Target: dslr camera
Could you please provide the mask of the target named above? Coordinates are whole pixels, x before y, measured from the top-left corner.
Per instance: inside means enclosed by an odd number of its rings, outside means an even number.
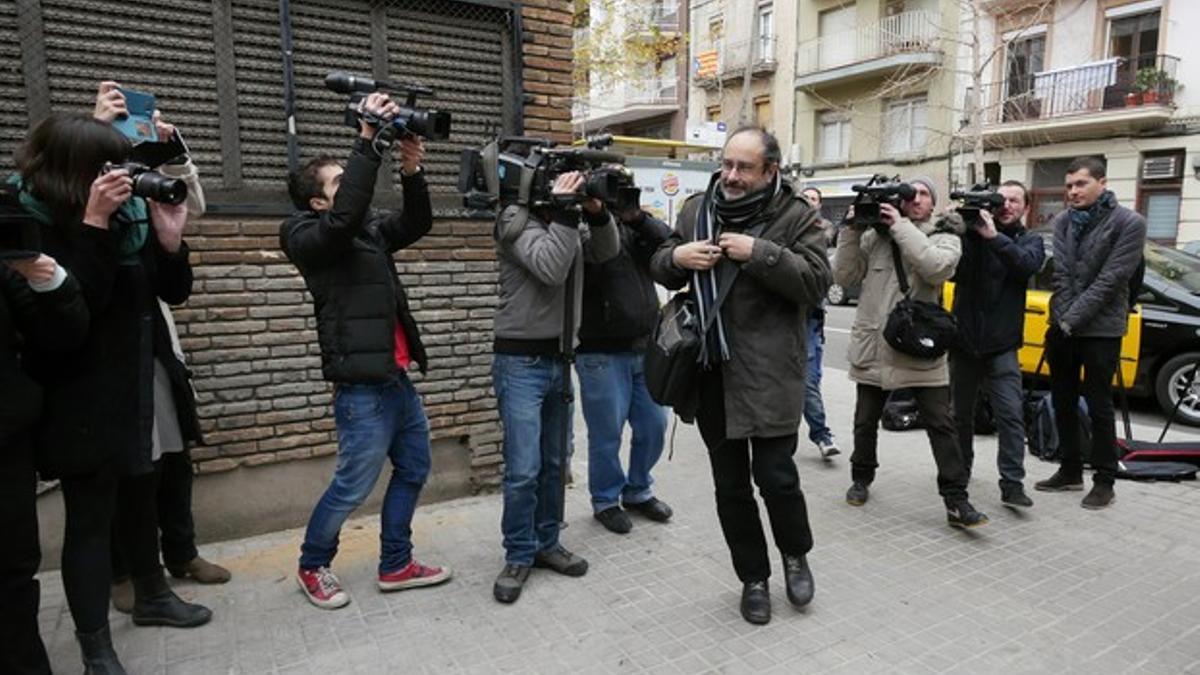
[[[987,182],[978,184],[968,191],[953,191],[949,194],[951,199],[961,201],[962,205],[957,208],[957,212],[961,215],[965,224],[970,227],[978,227],[981,223],[980,213],[985,210],[997,215],[1004,205],[1006,199]]]
[[[586,147],[559,147],[547,139],[524,137],[500,137],[482,148],[467,148],[462,153],[458,186],[464,197],[464,206],[471,210],[486,210],[516,204],[532,209],[577,204],[588,198],[600,199],[614,213],[640,208],[640,189],[634,183],[633,174],[625,165],[625,156],[603,150],[614,142],[610,133],[589,139]],[[554,195],[552,187],[559,175],[577,170],[585,174],[585,181],[580,190],[571,195]]]
[[[451,129],[451,113],[417,107],[417,97],[421,95],[432,96],[434,92],[428,88],[417,85],[390,84],[386,82],[341,72],[327,74],[325,82],[327,88],[337,93],[351,95],[345,113],[345,125],[358,129],[360,120],[379,128],[384,121],[361,110],[361,104],[369,93],[381,90],[402,92],[407,95],[405,103],[386,126],[381,127],[380,138],[389,144],[395,137],[416,136],[436,141],[448,140]]]
[[[857,227],[864,227],[881,225],[880,214],[880,205],[887,202],[899,209],[902,201],[910,201],[916,197],[916,190],[910,184],[901,182],[898,176],[890,179],[877,173],[865,184],[854,184],[851,189],[857,194],[853,205],[854,211],[853,224]]]
[[[104,173],[116,170],[126,170],[133,181],[133,195],[166,204],[176,205],[185,201],[188,194],[188,189],[186,184],[183,180],[169,177],[152,169],[144,164],[133,162],[128,162],[121,164],[107,163],[104,168]]]

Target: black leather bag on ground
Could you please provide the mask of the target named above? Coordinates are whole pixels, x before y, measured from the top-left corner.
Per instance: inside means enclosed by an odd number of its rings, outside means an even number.
[[[957,336],[957,323],[953,316],[938,304],[915,300],[908,297],[910,290],[898,245],[891,241],[895,271],[904,297],[889,314],[883,333],[885,339],[891,347],[902,353],[921,359],[935,359],[941,357],[953,344]]]

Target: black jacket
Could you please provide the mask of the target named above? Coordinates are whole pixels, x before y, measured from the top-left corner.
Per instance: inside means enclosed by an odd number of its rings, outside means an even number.
[[[617,256],[605,262],[585,264],[583,299],[578,352],[593,352],[642,351],[645,347],[645,341],[654,328],[659,312],[659,301],[650,272],[650,261],[656,250],[671,234],[670,228],[663,222],[643,212],[641,220],[634,223],[621,223],[618,227],[621,245]]]
[[[412,358],[424,373],[428,361],[391,254],[416,242],[432,228],[432,208],[423,172],[401,178],[404,197],[404,212],[370,211],[380,158],[360,139],[350,155],[331,209],[322,213],[306,211],[293,214],[281,226],[280,240],[283,251],[301,273],[314,300],[324,377],[333,383],[382,383],[400,372],[394,358],[394,333],[397,319],[405,335]]]
[[[31,342],[25,351],[26,369],[45,389],[43,414],[36,435],[36,464],[41,474],[56,477],[85,475],[105,466],[120,474],[144,474],[152,470],[153,366],[155,351],[159,297],[171,305],[185,302],[190,294],[193,279],[186,242],[176,253],[168,253],[159,243],[152,227],[135,264],[120,264],[118,257],[119,229],[100,230],[76,220],[42,227],[42,250],[55,259],[77,279],[90,316],[86,339],[78,349],[58,354]]]
[[[1043,239],[1018,227],[999,230],[995,239],[986,240],[970,227],[963,236],[962,254],[956,269],[953,313],[957,320],[959,331],[957,348],[975,357],[995,355],[1018,348],[1023,344],[1026,290],[1029,278],[1042,268],[1045,258]]]
[[[77,282],[70,273],[59,288],[49,292],[34,292],[23,278],[0,263],[0,447],[7,451],[24,443],[17,443],[34,425],[41,411],[43,394],[40,386],[21,370],[19,355],[24,344],[48,351],[77,349],[86,337],[88,313]],[[0,464],[9,458],[0,456]]]

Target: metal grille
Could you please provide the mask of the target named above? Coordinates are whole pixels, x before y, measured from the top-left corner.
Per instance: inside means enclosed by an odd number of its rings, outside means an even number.
[[[155,95],[166,119],[180,128],[210,190],[209,202],[275,208],[284,204],[289,142],[281,0],[178,0],[168,3],[129,3],[122,0],[14,0],[0,5],[0,174],[13,170],[12,153],[30,125],[50,111],[91,111],[98,83],[106,78]],[[505,0],[291,0],[287,21],[292,33],[292,76],[295,107],[295,142],[301,159],[324,153],[344,158],[356,134],[342,125],[346,98],[325,89],[323,81],[327,73],[338,70],[431,87],[436,95],[419,99],[418,105],[450,112],[453,116],[451,139],[427,143],[427,172],[433,190],[447,203],[454,192],[461,148],[479,145],[497,131],[515,132],[521,101],[518,57],[514,57],[514,4]],[[399,166],[393,161],[393,184]]]

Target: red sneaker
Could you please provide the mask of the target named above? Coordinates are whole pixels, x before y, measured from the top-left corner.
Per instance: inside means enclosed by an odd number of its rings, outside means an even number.
[[[412,559],[409,564],[399,570],[380,574],[377,582],[381,591],[394,591],[440,584],[450,579],[452,575],[451,570],[446,567],[428,567]]]
[[[338,609],[350,603],[350,597],[342,588],[338,579],[328,567],[321,567],[314,570],[299,569],[296,577],[298,585],[312,604],[318,607],[326,609]]]

